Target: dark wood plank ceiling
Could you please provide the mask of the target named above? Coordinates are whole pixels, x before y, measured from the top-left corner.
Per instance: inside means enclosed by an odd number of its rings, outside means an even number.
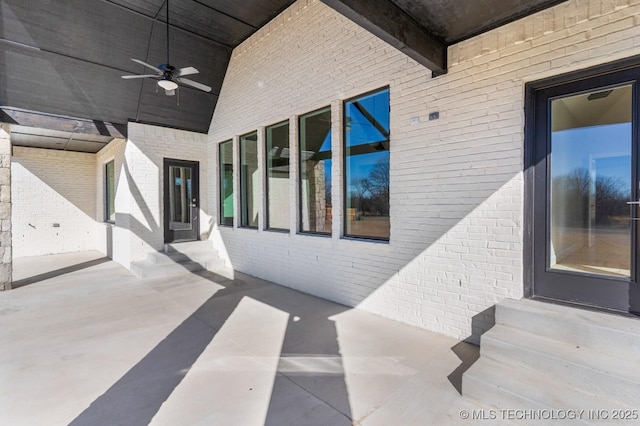
[[[232,50],[295,1],[287,0],[170,0],[170,63],[176,67],[195,66],[201,73],[188,78],[213,87],[210,94],[187,87],[181,87],[179,97],[169,97],[156,90],[156,80],[121,80],[121,75],[148,73],[148,69],[131,61],[136,58],[154,65],[166,63],[165,25],[166,19],[165,0],[0,0],[0,107],[16,108],[121,125],[133,120],[202,132],[207,132]],[[370,0],[322,0],[356,22],[410,54],[426,59],[420,63],[445,71],[428,57],[432,51],[439,55],[451,44],[560,2],[553,0],[374,0],[381,7],[370,7]],[[394,31],[401,31],[411,26],[412,35],[406,40],[399,40]],[[385,10],[393,12],[392,16],[402,22],[391,21]],[[431,45],[424,46],[425,36]]]
[[[567,0],[391,0],[398,6],[405,11],[431,32],[434,36],[442,40],[447,45],[454,44],[506,23],[510,22],[560,3]]]

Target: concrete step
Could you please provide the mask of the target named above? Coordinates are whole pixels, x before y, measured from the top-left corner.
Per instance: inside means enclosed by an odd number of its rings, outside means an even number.
[[[209,259],[198,261],[190,261],[175,263],[176,262],[158,264],[147,260],[136,262],[132,262],[131,267],[131,272],[136,276],[140,278],[152,278],[164,276],[170,276],[188,273],[192,273],[206,270],[213,271],[226,267],[223,259],[215,257]]]
[[[174,263],[167,263],[159,264],[150,262],[148,259],[140,262],[131,262],[131,272],[136,276],[140,278],[147,278],[166,277],[174,275],[196,272],[207,270],[214,271],[225,267],[224,260],[217,258],[213,258],[205,261],[194,262],[194,261]]]
[[[517,300],[505,299],[496,306],[496,323],[508,326],[583,348],[588,348],[620,358],[640,363],[640,319],[636,317],[625,316],[587,310],[526,299]]]
[[[146,261],[132,262],[131,265],[131,272],[136,276],[140,278],[152,278],[177,275],[202,271],[206,268],[201,264],[197,262],[188,262],[158,265],[145,260]]]
[[[556,381],[594,394],[603,395],[629,405],[635,405],[640,397],[640,367],[636,362],[614,357],[600,351],[552,339],[501,324],[498,324],[481,337],[481,357],[495,361],[500,364],[509,364],[521,369],[527,369],[535,373],[551,377]]]
[[[640,343],[639,321],[633,318],[523,299],[501,301],[496,307],[496,325],[481,337],[480,359],[463,374],[463,395],[496,409],[549,410],[587,410],[578,420],[591,424],[599,415],[593,410],[608,410],[609,415],[617,409],[637,409],[637,402],[640,397],[640,364],[637,360]]]
[[[195,241],[191,242],[164,244],[164,252],[155,252],[149,253],[146,260],[131,263],[131,272],[135,275],[142,278],[148,278],[164,276],[169,276],[197,272],[205,270],[217,270],[225,267],[224,260],[220,259],[211,241]]]
[[[186,262],[193,261],[201,263],[210,260],[218,259],[217,251],[212,249],[210,250],[203,250],[183,252],[153,252],[148,254],[148,259],[151,263],[160,265]]]
[[[594,394],[554,380],[548,376],[516,366],[506,364],[482,357],[464,373],[462,394],[482,404],[500,410],[523,410],[531,413],[537,410],[546,410],[550,413],[557,413],[561,410],[575,410],[578,415],[580,410],[584,410],[579,418],[574,419],[576,424],[591,424],[596,414],[593,410],[606,410],[610,416],[613,410],[631,408],[622,403],[603,396]],[[538,419],[529,421],[525,419],[522,423],[539,425],[545,423]],[[503,419],[502,415],[497,418]]]
[[[193,251],[213,250],[213,242],[209,240],[204,240],[198,241],[183,242],[164,244],[164,252],[167,253],[178,252],[185,253]]]

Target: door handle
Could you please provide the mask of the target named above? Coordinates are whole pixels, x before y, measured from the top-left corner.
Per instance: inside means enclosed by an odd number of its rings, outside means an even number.
[[[639,206],[640,205],[640,201],[630,201],[626,203],[630,206],[630,220],[635,221],[640,221],[640,218],[635,216],[634,213],[634,208],[635,206],[637,211],[637,206]]]
[[[195,198],[194,199],[193,197],[191,206],[192,208],[196,208],[198,207],[197,203],[197,199]]]

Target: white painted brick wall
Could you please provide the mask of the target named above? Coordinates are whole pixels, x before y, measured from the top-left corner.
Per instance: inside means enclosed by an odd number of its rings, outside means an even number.
[[[115,254],[113,249],[114,233],[118,232],[115,224],[105,222],[105,197],[106,173],[105,168],[107,163],[114,160],[114,178],[116,185],[115,209],[118,213],[120,205],[128,204],[127,191],[123,190],[126,186],[125,176],[122,172],[122,167],[124,163],[124,157],[126,145],[126,140],[122,139],[115,139],[96,154],[96,179],[95,183],[96,193],[96,220],[97,224],[96,239],[96,243],[97,249],[101,251],[111,258],[124,259],[129,259],[130,255],[130,251],[128,247],[123,247]],[[117,216],[115,221],[118,222]]]
[[[387,244],[341,239],[341,161],[333,161],[334,234],[331,238],[240,229],[220,227],[212,234],[216,245],[236,269],[339,302],[462,339],[485,327],[491,315],[481,313],[504,297],[520,298],[523,293],[522,255],[524,83],[640,53],[640,0],[572,0],[453,46],[449,50],[449,73],[432,80],[431,72],[316,0],[300,0],[234,50],[208,136],[210,211],[217,217],[217,144],[239,135],[330,104],[333,110],[333,152],[337,159],[341,153],[340,100],[389,84],[391,90],[391,241]],[[291,214],[297,215],[295,186],[292,189]],[[440,120],[428,121],[429,112],[440,111]],[[293,186],[298,172],[294,164],[292,172]],[[418,124],[409,124],[412,117],[420,118]],[[296,123],[291,122],[294,137]]]
[[[116,168],[116,177],[118,184],[115,203],[116,211],[116,223],[113,232],[113,259],[129,269],[131,261],[145,260],[149,252],[162,250],[164,242],[163,207],[163,158],[198,161],[200,165],[200,206],[208,206],[206,187],[207,182],[206,135],[187,131],[136,123],[128,123],[128,139],[124,145],[124,152],[120,146]],[[200,219],[200,231],[202,239],[208,239],[212,224],[212,217],[207,214],[205,208],[201,208]],[[103,161],[108,161],[106,155]]]
[[[21,257],[91,250],[96,249],[95,241],[96,233],[96,196],[95,187],[96,163],[94,154],[90,154],[20,147],[13,147],[12,168],[12,222],[14,257]]]

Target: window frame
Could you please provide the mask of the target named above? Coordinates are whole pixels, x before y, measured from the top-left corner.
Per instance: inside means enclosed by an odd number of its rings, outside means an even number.
[[[104,164],[104,222],[106,223],[115,224],[115,216],[116,212],[115,207],[115,188],[116,184],[115,179],[115,159],[112,159]],[[110,164],[112,166],[113,194],[109,190],[109,168]],[[110,218],[110,206],[114,207],[113,208],[113,219]]]
[[[343,177],[342,182],[342,192],[343,196],[342,205],[343,209],[342,216],[343,223],[342,230],[344,239],[367,240],[379,242],[389,242],[391,238],[391,211],[389,211],[389,237],[382,237],[351,234],[347,233],[347,224],[348,216],[347,205],[348,201],[347,176],[347,110],[346,104],[355,100],[386,91],[389,97],[389,136],[386,142],[389,144],[389,149],[385,150],[389,153],[389,163],[391,159],[391,106],[390,97],[391,93],[390,86],[388,85],[379,88],[371,90],[344,100],[342,103],[342,170]],[[389,200],[391,199],[389,190]]]
[[[288,135],[287,139],[289,152],[291,153],[291,140],[290,136],[291,124],[289,119],[287,119],[265,127],[264,132],[264,138],[265,154],[264,158],[265,164],[265,170],[264,174],[265,180],[265,210],[264,214],[265,224],[265,230],[277,232],[290,232],[290,226],[286,228],[270,227],[270,214],[269,181],[269,151],[268,146],[269,140],[268,135],[269,129],[280,127],[286,125],[288,128]],[[290,183],[291,175],[291,156],[289,156],[289,176],[287,179]],[[289,195],[288,201],[289,201],[287,206],[290,210],[291,198]],[[289,212],[289,219],[291,219],[290,214]]]
[[[320,114],[328,111],[331,117],[332,111],[332,107],[330,103],[329,105],[298,115],[298,139],[297,144],[298,152],[297,159],[298,163],[297,165],[298,175],[297,179],[298,191],[298,219],[297,234],[331,237],[332,235],[332,230],[328,232],[324,231],[307,231],[302,229],[303,225],[303,199],[302,170],[302,120],[305,118]],[[330,158],[333,164],[334,159],[333,144],[333,136],[331,136],[331,153]],[[333,122],[331,122],[330,133],[331,134],[333,130]],[[333,170],[331,170],[331,182],[333,182]],[[333,222],[333,207],[332,209],[332,224]]]
[[[246,229],[259,229],[259,219],[257,225],[249,225],[249,219],[248,210],[244,210],[248,208],[247,201],[243,199],[243,195],[247,195],[249,194],[243,194],[243,190],[245,182],[243,178],[242,161],[243,163],[243,140],[251,135],[255,135],[256,153],[256,165],[258,173],[260,173],[260,162],[258,150],[258,131],[256,130],[240,135],[238,141],[239,175],[239,201],[240,209],[239,214],[240,216],[239,227]],[[254,203],[258,203],[258,210],[260,210],[260,203],[263,202],[259,199],[254,201]],[[247,219],[247,224],[244,223],[245,215]]]
[[[235,222],[235,203],[234,178],[235,170],[233,158],[233,153],[234,149],[233,138],[219,143],[218,146],[218,157],[219,179],[218,189],[219,193],[219,207],[218,222],[219,226],[229,227],[233,227]],[[228,144],[231,146],[231,178],[233,215],[231,217],[231,223],[226,223],[224,213],[224,192],[223,188],[224,176],[224,170],[222,162],[222,155],[223,147]]]

